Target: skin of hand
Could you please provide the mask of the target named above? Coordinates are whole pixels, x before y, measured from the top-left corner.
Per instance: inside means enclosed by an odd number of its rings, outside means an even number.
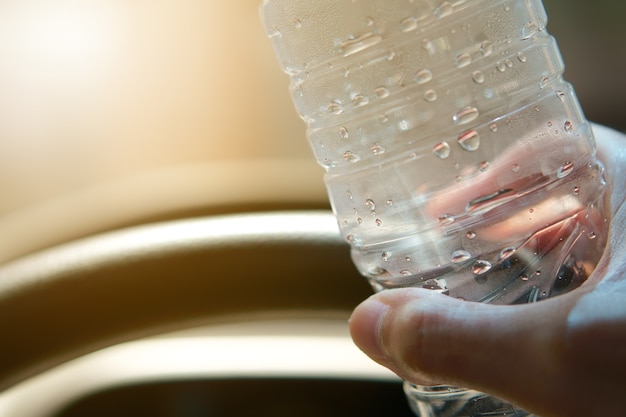
[[[499,306],[462,301],[424,289],[404,289],[386,290],[372,296],[356,308],[350,319],[350,329],[354,342],[371,358],[395,372],[403,379],[422,385],[444,384],[471,388],[498,396],[542,417],[615,416],[624,414],[623,398],[626,391],[626,136],[601,126],[594,126],[599,156],[605,166],[608,185],[607,193],[610,221],[608,243],[602,259],[584,285],[566,294],[534,304]]]

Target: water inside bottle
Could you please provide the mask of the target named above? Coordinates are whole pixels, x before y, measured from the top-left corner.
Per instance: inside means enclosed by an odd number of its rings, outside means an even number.
[[[358,173],[363,179],[373,175],[365,187],[355,187],[353,181],[338,185],[339,178],[329,178],[333,189],[346,187],[346,193],[331,192],[332,202],[347,240],[351,243],[354,262],[376,289],[404,287],[421,287],[466,300],[505,304],[533,302],[571,290],[584,282],[600,259],[605,243],[606,227],[601,197],[604,186],[601,167],[591,156],[568,151],[566,142],[550,163],[534,154],[520,150],[503,155],[489,164],[480,163],[472,170],[450,157],[442,159],[438,152],[462,152],[460,145],[455,149],[436,150],[435,154],[396,162],[392,170],[403,175],[390,175],[382,165]],[[415,170],[413,178],[421,179],[424,171],[441,171],[443,165],[447,165],[446,170],[459,174],[445,186],[426,191],[423,182],[411,183],[409,171]],[[373,179],[383,175],[386,180],[379,183]],[[551,174],[541,171],[550,165]],[[559,142],[562,138],[545,142]],[[504,127],[496,132],[505,133]]]

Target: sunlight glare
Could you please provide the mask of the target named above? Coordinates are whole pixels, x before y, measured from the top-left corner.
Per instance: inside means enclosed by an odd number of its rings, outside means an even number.
[[[73,74],[84,76],[97,70],[100,65],[110,58],[110,53],[122,38],[119,16],[114,7],[90,2],[39,2],[33,5],[31,1],[14,8],[10,14],[10,20],[3,30],[5,39],[13,45],[5,45],[18,63],[41,66],[50,70],[69,71]]]

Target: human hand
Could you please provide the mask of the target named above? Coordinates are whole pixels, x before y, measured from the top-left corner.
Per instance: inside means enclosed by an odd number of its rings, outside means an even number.
[[[372,296],[355,309],[350,321],[350,329],[355,343],[373,359],[397,373],[401,378],[422,385],[447,384],[480,390],[512,402],[527,410],[545,417],[556,416],[614,416],[624,414],[622,400],[626,385],[626,136],[603,127],[594,126],[600,160],[604,162],[607,174],[611,222],[607,247],[602,259],[585,284],[572,292],[534,304],[502,306],[465,302],[427,290],[410,288],[383,291]]]

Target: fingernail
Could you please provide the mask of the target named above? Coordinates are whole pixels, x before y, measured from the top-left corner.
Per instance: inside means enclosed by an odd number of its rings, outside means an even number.
[[[356,345],[365,353],[373,359],[386,360],[386,355],[381,344],[381,329],[385,316],[389,310],[389,306],[375,299],[369,299],[358,306],[354,311],[350,319],[350,329],[352,337]]]

